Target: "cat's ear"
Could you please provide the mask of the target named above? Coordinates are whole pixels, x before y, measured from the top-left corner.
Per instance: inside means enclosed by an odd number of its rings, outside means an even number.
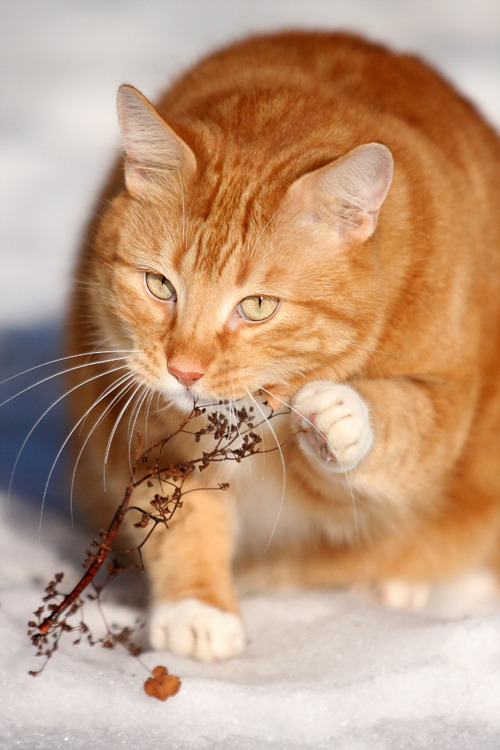
[[[375,231],[380,209],[386,197],[392,181],[393,171],[393,159],[390,150],[384,145],[377,143],[370,143],[358,147],[333,162],[298,179],[291,187],[289,193],[289,200],[294,209],[299,212],[302,224],[325,222],[334,230],[342,244],[360,243],[366,241]]]
[[[136,89],[129,85],[122,85],[119,89],[117,99],[117,108],[125,155],[125,181],[127,189],[132,196],[140,197],[167,185],[173,179],[185,178],[193,174],[196,168],[196,159],[190,148],[173,130],[157,112],[151,103]]]

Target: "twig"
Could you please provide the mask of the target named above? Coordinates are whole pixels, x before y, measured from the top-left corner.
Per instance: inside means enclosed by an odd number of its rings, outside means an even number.
[[[71,607],[93,580],[101,568],[111,550],[113,542],[124,518],[134,487],[135,477],[141,457],[141,435],[139,434],[134,465],[132,469],[131,478],[126,488],[123,499],[115,514],[108,530],[102,537],[100,547],[93,560],[80,580],[70,593],[66,595],[60,604],[43,620],[38,629],[42,635],[46,635],[49,630],[58,620],[61,614]]]

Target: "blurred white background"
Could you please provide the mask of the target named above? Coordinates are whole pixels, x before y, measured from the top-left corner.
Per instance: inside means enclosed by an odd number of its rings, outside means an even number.
[[[426,748],[462,750],[493,750],[500,747],[500,624],[499,615],[456,623],[431,623],[379,609],[347,594],[314,593],[249,599],[242,605],[251,641],[244,656],[230,663],[205,666],[164,655],[145,655],[149,667],[162,662],[184,679],[181,693],[164,706],[142,695],[143,671],[126,653],[64,648],[36,682],[25,673],[36,666],[25,631],[26,620],[39,603],[42,586],[60,568],[75,576],[87,540],[70,527],[66,479],[60,471],[53,477],[39,537],[40,502],[48,471],[65,434],[63,412],[53,409],[32,435],[16,472],[10,502],[6,498],[12,465],[25,436],[46,406],[61,396],[57,378],[0,407],[0,686],[0,748],[187,748],[384,750]],[[60,331],[76,249],[93,200],[119,143],[115,109],[116,90],[123,81],[133,83],[152,99],[182,69],[215,46],[252,32],[294,27],[350,29],[430,60],[500,126],[500,0],[100,0],[0,0],[0,380],[58,355]],[[36,380],[37,372],[0,386],[0,402]],[[136,612],[111,602],[111,618],[133,620]],[[61,521],[54,520],[53,510],[62,512]]]
[[[118,142],[115,103],[116,90],[122,82],[131,82],[153,99],[177,73],[212,48],[252,32],[290,27],[352,29],[405,51],[413,51],[434,63],[495,122],[500,125],[500,0],[248,0],[38,0],[0,0],[1,119],[0,223],[0,322],[12,324],[59,314],[80,232],[94,196]]]

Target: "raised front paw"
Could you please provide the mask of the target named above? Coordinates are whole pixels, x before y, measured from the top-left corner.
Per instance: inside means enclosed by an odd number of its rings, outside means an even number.
[[[245,644],[245,634],[241,618],[237,615],[209,605],[195,598],[187,598],[177,602],[159,604],[153,607],[149,621],[149,638],[151,646],[158,650],[168,650],[183,656],[189,656],[204,662],[230,658],[241,653]]]
[[[299,440],[304,450],[320,458],[330,470],[340,472],[355,468],[369,451],[373,441],[373,435],[369,420],[368,408],[356,391],[350,387],[328,381],[314,381],[307,384],[297,392],[292,404],[297,422],[306,432],[300,435]]]

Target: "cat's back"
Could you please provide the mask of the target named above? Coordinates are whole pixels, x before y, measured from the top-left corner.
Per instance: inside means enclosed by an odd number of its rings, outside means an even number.
[[[397,167],[422,196],[428,192],[434,166],[436,171],[435,192],[439,196],[441,176],[443,200],[449,191],[445,176],[454,180],[457,186],[467,184],[470,198],[483,212],[491,245],[500,244],[500,219],[495,197],[500,193],[500,141],[496,133],[469,102],[432,68],[414,56],[396,53],[382,46],[348,33],[290,31],[245,39],[205,58],[174,83],[159,101],[158,108],[170,120],[177,123],[177,130],[196,151],[220,155],[222,160],[231,150],[244,159],[249,181],[269,172],[269,164],[275,164],[282,180],[294,181],[300,174],[323,165],[362,143],[378,141],[387,145],[393,153]]]
[[[298,105],[301,94],[311,101],[316,99],[318,120],[330,109],[333,117],[339,107],[364,107],[368,116],[386,113],[402,120],[440,142],[453,142],[458,131],[478,129],[500,158],[500,147],[495,133],[476,112],[473,106],[428,65],[415,56],[393,52],[385,47],[348,33],[290,31],[266,36],[253,37],[232,45],[207,57],[176,81],[159,104],[172,117],[209,115],[209,102],[224,102],[227,115],[239,97],[252,97],[257,105],[265,98],[265,91],[272,91],[277,103]],[[315,121],[312,116],[308,121],[309,126]]]

